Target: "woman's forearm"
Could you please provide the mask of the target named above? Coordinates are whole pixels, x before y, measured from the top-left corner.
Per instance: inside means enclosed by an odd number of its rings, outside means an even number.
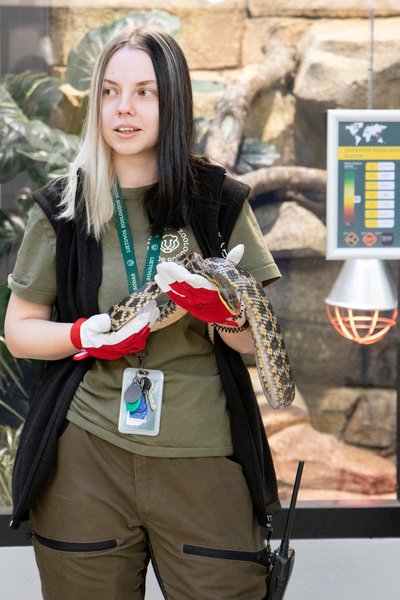
[[[77,350],[70,340],[71,323],[58,323],[50,321],[51,307],[30,303],[11,293],[4,326],[6,343],[9,350],[14,357],[37,359],[54,360],[73,355]]]
[[[58,323],[36,319],[26,319],[5,328],[5,337],[7,346],[10,352],[17,358],[26,358],[48,360],[57,360],[74,354],[77,350],[70,340],[70,334],[71,324],[63,323]]]
[[[241,353],[248,354],[254,354],[254,348],[253,339],[251,333],[250,328],[248,328],[243,331],[239,332],[226,332],[222,330],[218,329],[218,333],[225,343],[233,349]]]

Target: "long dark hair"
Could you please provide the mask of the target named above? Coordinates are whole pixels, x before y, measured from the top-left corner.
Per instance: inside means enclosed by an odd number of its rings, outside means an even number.
[[[189,222],[191,214],[191,198],[195,192],[194,164],[203,160],[194,157],[192,150],[194,139],[193,99],[189,69],[183,51],[173,37],[163,32],[140,28],[133,32],[128,41],[129,47],[144,50],[152,60],[158,85],[159,103],[159,134],[157,158],[158,164],[158,182],[147,191],[144,200],[145,209],[149,219],[152,234],[161,234],[165,228],[178,229]]]

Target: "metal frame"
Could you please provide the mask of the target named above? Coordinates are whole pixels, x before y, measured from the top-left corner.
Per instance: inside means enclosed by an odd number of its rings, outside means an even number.
[[[339,123],[348,122],[400,122],[400,110],[338,109],[329,109],[327,120],[327,260],[340,260],[352,258],[400,259],[400,247],[350,247],[346,248],[338,247],[338,201],[339,195],[338,182],[339,168],[338,170]],[[400,143],[398,149],[400,156]]]

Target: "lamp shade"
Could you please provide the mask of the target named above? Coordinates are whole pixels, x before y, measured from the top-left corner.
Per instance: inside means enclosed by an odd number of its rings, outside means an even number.
[[[386,266],[380,259],[352,259],[345,262],[328,296],[325,300],[327,313],[329,320],[338,333],[348,339],[361,344],[372,344],[382,339],[395,324],[397,316],[397,298],[395,289]]]
[[[345,262],[328,296],[325,300],[326,304],[333,306],[362,310],[376,310],[385,311],[394,310],[397,306],[397,296],[396,291],[386,264],[382,261],[378,259],[350,259]]]

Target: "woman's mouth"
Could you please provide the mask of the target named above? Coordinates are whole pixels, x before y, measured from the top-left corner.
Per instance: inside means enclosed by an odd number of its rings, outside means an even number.
[[[138,128],[132,127],[128,127],[122,126],[115,129],[113,130],[117,132],[117,133],[126,134],[131,134],[140,131],[140,129]]]

